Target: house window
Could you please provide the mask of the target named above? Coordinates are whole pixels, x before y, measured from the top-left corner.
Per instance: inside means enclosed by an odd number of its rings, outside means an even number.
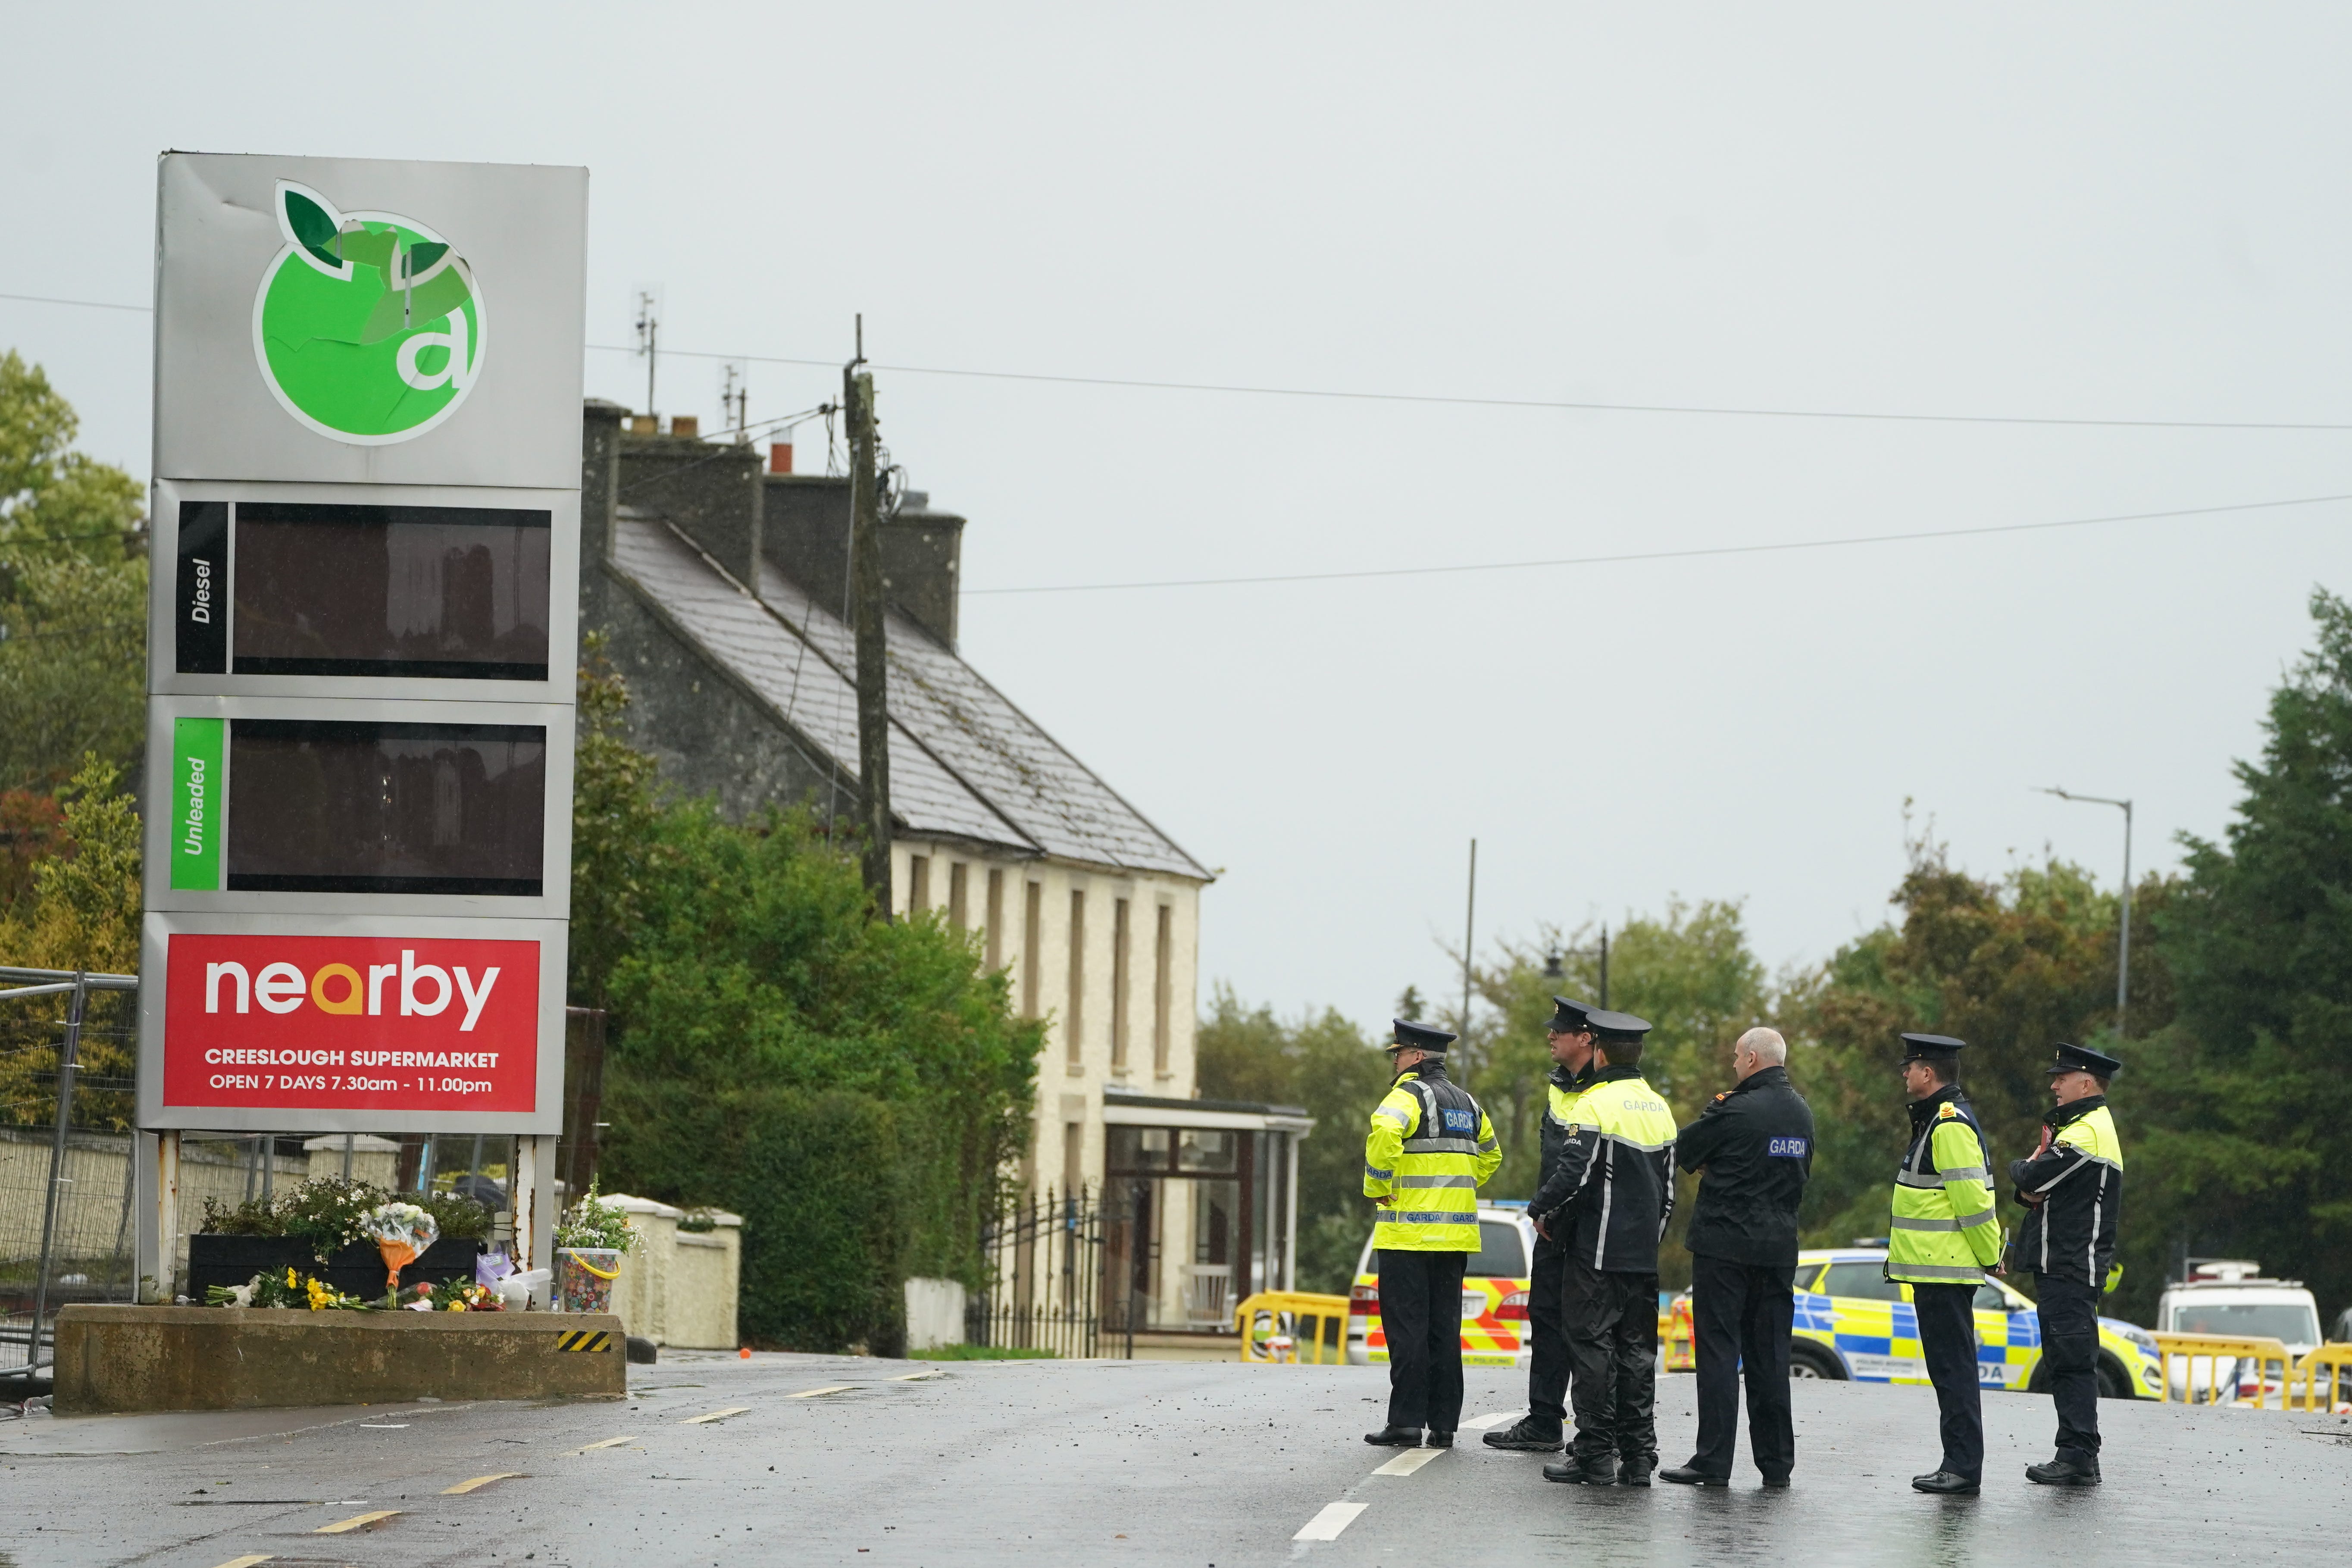
[[[949,921],[951,929],[961,933],[967,929],[967,864],[960,861],[951,863],[949,874]]]
[[[1068,1066],[1074,1069],[1080,1066],[1083,1037],[1085,967],[1085,892],[1081,889],[1071,890],[1069,912],[1067,1005],[1064,1028]]]
[[[929,858],[921,856],[909,856],[908,914],[914,916],[924,912],[929,908]]]
[[[1084,1122],[1065,1122],[1063,1189],[1066,1195],[1080,1193],[1083,1184],[1083,1158],[1085,1129]]]
[[[984,955],[986,967],[992,973],[1003,968],[1002,940],[1003,877],[1002,869],[991,868],[986,877]]]
[[[1167,904],[1158,905],[1155,952],[1153,1049],[1155,1072],[1161,1077],[1171,1075],[1171,1025],[1172,944],[1172,908]]]
[[[1112,982],[1112,1070],[1122,1075],[1127,1069],[1129,1056],[1129,899],[1117,899],[1114,905]]]
[[[1034,1019],[1039,1016],[1039,952],[1041,942],[1043,886],[1038,881],[1025,883],[1025,901],[1023,953],[1022,1007],[1024,1016]]]

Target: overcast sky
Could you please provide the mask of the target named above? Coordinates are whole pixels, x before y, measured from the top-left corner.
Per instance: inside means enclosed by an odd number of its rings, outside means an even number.
[[[1,291],[142,304],[150,297],[155,153],[163,149],[575,163],[591,169],[588,342],[628,345],[635,286],[660,283],[668,345],[838,363],[857,310],[880,364],[1461,397],[1874,413],[2352,424],[2350,12],[2336,6],[47,6],[12,15],[0,119]],[[1468,839],[1480,840],[1480,942],[1704,898],[1739,899],[1768,963],[1815,963],[1882,918],[1904,862],[1905,806],[1985,874],[2053,849],[2116,879],[2120,814],[2030,793],[2036,784],[2137,799],[2139,865],[2176,865],[2175,834],[2222,831],[2270,690],[2305,646],[2313,585],[2352,592],[2352,505],[2342,503],[1787,552],[1307,584],[966,597],[962,651],[991,679],[1206,865],[1202,984],[1376,1020],[1407,983],[1449,994]],[[2352,493],[2352,432],[2009,426],[1519,408],[1085,386],[882,371],[885,438],[935,504],[964,513],[971,589],[1473,564],[1996,527]],[[147,476],[151,386],[145,316],[0,300],[0,342],[40,362],[83,413],[86,448]],[[836,370],[753,363],[754,421],[823,401]],[[659,406],[717,419],[716,362],[665,357]],[[591,349],[589,391],[642,407],[644,362]]]

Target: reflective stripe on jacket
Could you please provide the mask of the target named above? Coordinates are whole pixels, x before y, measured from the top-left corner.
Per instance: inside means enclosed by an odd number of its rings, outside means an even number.
[[[1480,1247],[1475,1194],[1499,1166],[1503,1156],[1490,1121],[1472,1095],[1446,1079],[1441,1064],[1425,1060],[1400,1078],[1371,1116],[1366,1145],[1363,1193],[1368,1197],[1391,1200],[1376,1213],[1375,1249],[1476,1252]]]
[[[1885,1278],[1916,1283],[1978,1284],[1999,1258],[2002,1240],[1988,1169],[1990,1157],[1980,1129],[1958,1085],[1949,1085],[1910,1107],[1914,1137],[1896,1176]]]
[[[1569,1110],[1571,1121],[1558,1164],[1530,1202],[1529,1210],[1558,1238],[1565,1237],[1569,1257],[1599,1271],[1655,1273],[1660,1238],[1674,1206],[1673,1152],[1677,1127],[1665,1102],[1632,1065],[1597,1070]]]
[[[2115,1257],[2122,1198],[2123,1156],[2113,1117],[2103,1096],[2090,1096],[2056,1109],[2048,1118],[2042,1147],[2032,1157],[2011,1162],[2008,1171],[2020,1196],[2040,1194],[2041,1204],[2028,1205],[2012,1253],[2012,1266],[2102,1289]]]

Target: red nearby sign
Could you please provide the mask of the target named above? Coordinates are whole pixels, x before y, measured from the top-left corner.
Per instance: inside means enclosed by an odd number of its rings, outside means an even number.
[[[163,1104],[177,1107],[531,1112],[536,1103],[541,946],[536,942],[412,937],[358,938],[173,932],[166,939]]]

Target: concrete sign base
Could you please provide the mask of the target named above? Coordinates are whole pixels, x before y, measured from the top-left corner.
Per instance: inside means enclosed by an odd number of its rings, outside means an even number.
[[[524,1312],[441,1313],[74,1305],[63,1308],[56,1326],[55,1409],[61,1415],[400,1403],[427,1396],[449,1401],[482,1399],[620,1398],[625,1394],[625,1345],[621,1320],[613,1315]]]

